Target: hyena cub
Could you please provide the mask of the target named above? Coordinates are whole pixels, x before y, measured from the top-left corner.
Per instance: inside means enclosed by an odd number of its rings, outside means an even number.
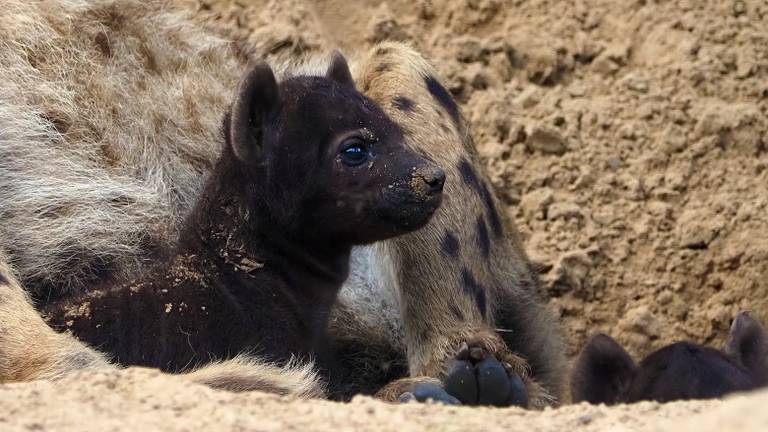
[[[293,76],[278,83],[269,65],[258,64],[242,80],[224,128],[227,143],[186,223],[171,258],[135,281],[52,304],[44,311],[52,325],[67,328],[78,338],[110,354],[119,364],[144,365],[176,372],[193,365],[232,357],[245,351],[254,351],[263,359],[283,364],[295,357],[308,358],[322,352],[327,343],[325,331],[332,306],[348,274],[351,246],[371,243],[409,232],[426,224],[440,203],[445,174],[436,164],[404,146],[402,131],[372,100],[357,92],[345,59],[336,52],[325,76]]]
[[[571,386],[573,401],[610,404],[635,402],[646,400],[665,402],[680,400],[716,398],[735,392],[751,390],[768,385],[768,334],[761,324],[746,312],[741,312],[733,321],[724,351],[687,342],[678,342],[662,348],[650,354],[637,365],[628,354],[615,340],[604,334],[595,335],[580,353],[574,369]]]

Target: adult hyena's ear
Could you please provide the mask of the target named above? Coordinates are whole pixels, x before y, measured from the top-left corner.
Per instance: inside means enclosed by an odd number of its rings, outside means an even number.
[[[278,85],[271,67],[262,61],[253,67],[240,82],[232,107],[229,129],[229,139],[235,155],[244,162],[251,163],[256,163],[261,160],[263,132],[264,123],[267,115],[277,109],[279,98]]]
[[[760,322],[746,312],[740,312],[733,321],[725,349],[726,353],[739,362],[751,373],[759,385],[763,385],[768,384],[768,334]]]
[[[332,54],[331,62],[326,73],[326,77],[339,83],[353,88],[356,87],[346,59],[339,50],[334,50]]]
[[[579,355],[574,368],[571,383],[571,395],[574,403],[585,401],[595,404],[603,403],[608,404],[616,403],[629,386],[637,371],[637,366],[628,353],[612,338],[603,334],[598,334],[592,338]]]

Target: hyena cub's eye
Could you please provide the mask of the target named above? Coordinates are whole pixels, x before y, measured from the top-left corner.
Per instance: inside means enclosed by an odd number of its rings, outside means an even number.
[[[352,167],[361,165],[368,160],[370,155],[368,147],[364,140],[358,137],[352,137],[352,138],[345,139],[340,148],[340,159],[343,164]]]

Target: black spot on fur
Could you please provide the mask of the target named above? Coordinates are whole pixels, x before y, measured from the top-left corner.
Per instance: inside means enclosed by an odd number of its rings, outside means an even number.
[[[474,190],[479,193],[481,193],[480,181],[470,162],[465,159],[462,159],[457,167],[461,175],[464,182]]]
[[[459,306],[455,303],[450,303],[449,307],[451,312],[456,319],[462,322],[465,318],[463,312]]]
[[[380,56],[387,55],[391,53],[391,50],[388,48],[384,47],[380,47],[375,51],[375,55]]]
[[[55,112],[50,111],[41,114],[41,117],[51,123],[58,133],[63,134],[67,133],[71,126],[69,122],[66,120],[62,114]]]
[[[104,57],[111,58],[113,54],[111,45],[108,37],[106,33],[101,32],[95,36],[94,41],[97,47]]]
[[[150,74],[154,75],[159,74],[159,67],[157,61],[156,55],[152,51],[146,43],[140,43],[138,50],[140,55],[143,61],[144,67]]]
[[[404,96],[398,96],[393,100],[392,105],[397,109],[403,111],[408,112],[412,111],[415,105],[414,101]]]
[[[480,215],[477,220],[477,239],[479,247],[484,258],[488,259],[490,252],[490,240],[488,230],[485,221],[484,217]]]
[[[447,255],[452,258],[458,258],[460,246],[459,242],[457,238],[454,234],[450,232],[446,232],[441,243],[441,248],[443,252]]]
[[[9,283],[9,282],[5,276],[1,273],[0,274],[0,284],[4,285]]]
[[[382,73],[387,72],[391,70],[391,65],[388,63],[380,63],[375,69],[376,72],[378,73]]]
[[[428,90],[432,95],[446,110],[457,124],[460,122],[460,116],[458,107],[450,94],[440,83],[434,76],[429,76],[425,78],[425,80]]]
[[[503,233],[503,227],[500,216],[497,212],[492,193],[487,185],[481,181],[474,169],[468,160],[462,159],[457,167],[461,175],[464,182],[479,194],[486,208],[491,227],[495,235],[499,238]]]
[[[451,132],[451,130],[446,124],[442,123],[439,125],[442,131],[448,134],[452,133]]]
[[[503,232],[503,228],[500,216],[497,211],[494,202],[492,194],[489,189],[488,185],[483,183],[482,187],[482,191],[481,195],[486,208],[491,226],[495,235],[498,237],[502,236]]]
[[[485,317],[487,310],[487,302],[485,290],[476,280],[472,274],[468,269],[464,268],[462,270],[462,278],[463,288],[466,294],[474,298],[475,301],[482,316]]]

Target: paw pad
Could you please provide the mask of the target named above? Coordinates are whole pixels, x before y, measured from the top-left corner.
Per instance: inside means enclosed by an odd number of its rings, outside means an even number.
[[[513,371],[511,365],[505,365],[481,348],[474,347],[472,348],[462,345],[457,355],[457,359],[449,362],[447,375],[444,381],[445,391],[466,405],[517,406],[528,407],[528,397],[525,385],[521,377]]]

